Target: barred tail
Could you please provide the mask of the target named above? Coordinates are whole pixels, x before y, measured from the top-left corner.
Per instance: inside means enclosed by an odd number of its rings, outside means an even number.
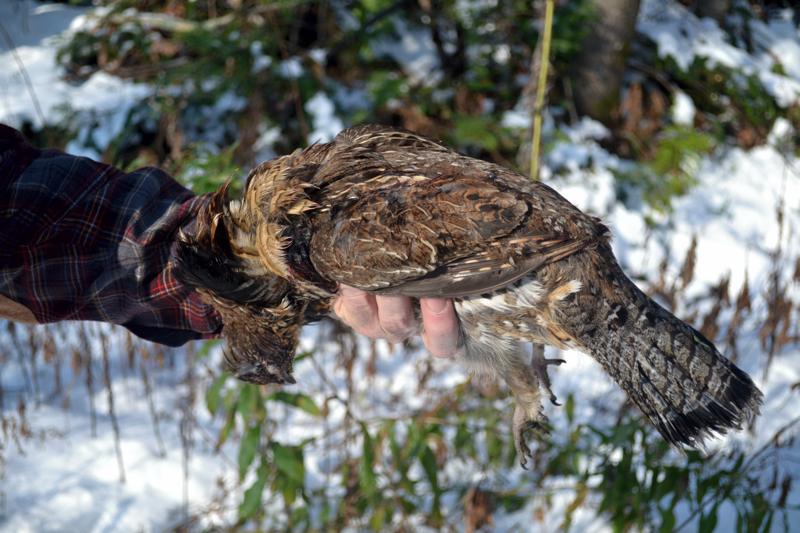
[[[683,322],[643,294],[629,280],[631,301],[621,304],[602,304],[606,319],[603,326],[592,331],[590,342],[586,343],[593,355],[669,442],[676,445],[701,446],[706,438],[739,428],[758,414],[763,395],[747,374],[727,359],[699,332]]]

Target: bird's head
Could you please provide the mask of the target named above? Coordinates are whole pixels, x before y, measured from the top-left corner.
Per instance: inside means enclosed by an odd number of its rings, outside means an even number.
[[[296,383],[292,373],[292,364],[303,324],[305,304],[296,302],[287,296],[278,305],[267,307],[237,306],[226,309],[220,308],[224,326],[222,332],[227,342],[225,353],[225,364],[229,372],[241,380],[262,385],[270,383],[286,384]]]
[[[228,309],[220,309],[224,324],[223,335],[227,341],[225,353],[225,363],[228,371],[241,380],[258,384],[292,384],[296,382],[292,375],[294,358],[303,321],[303,306],[294,305],[287,297],[278,306],[258,309],[239,306]]]
[[[229,202],[226,197],[226,186],[210,197],[208,205],[197,213],[193,232],[180,233],[176,254],[175,276],[186,285],[198,291],[206,302],[212,305],[222,319],[223,326],[222,335],[227,342],[225,357],[227,369],[239,379],[259,384],[276,383],[294,383],[292,376],[292,362],[304,318],[306,304],[289,281],[277,275],[259,261],[260,252],[252,237],[264,223],[261,219],[248,220],[241,202]]]
[[[303,218],[318,206],[310,196],[318,188],[309,181],[328,149],[328,145],[317,145],[308,149],[262,163],[249,173],[242,198],[230,201],[227,196],[227,185],[212,195],[206,207],[198,212],[193,234],[181,235],[177,255],[177,277],[187,285],[199,291],[223,318],[223,336],[227,342],[225,359],[230,372],[240,379],[258,384],[277,383],[293,383],[292,364],[301,327],[311,317],[306,312],[310,295],[314,294],[317,300],[330,296],[331,292],[315,271],[308,258],[306,246],[307,235],[297,233]]]

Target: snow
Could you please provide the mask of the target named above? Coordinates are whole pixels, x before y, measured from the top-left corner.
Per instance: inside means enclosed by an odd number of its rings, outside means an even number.
[[[153,531],[176,527],[185,519],[184,492],[188,495],[188,511],[201,517],[199,528],[211,529],[235,522],[235,505],[251,478],[238,485],[235,436],[219,452],[213,448],[221,421],[211,417],[200,401],[208,383],[206,367],[215,368],[221,356],[218,347],[194,369],[196,400],[189,383],[186,350],[167,350],[163,369],[149,359],[155,405],[165,449],[161,454],[139,372],[126,368],[121,329],[91,326],[93,343],[105,334],[111,344],[112,379],[126,481],[121,484],[99,353],[93,362],[95,385],[91,394],[65,363],[76,342],[76,326],[66,325],[57,330],[68,402],[54,393],[53,365],[32,361],[42,392],[37,403],[18,361],[5,361],[0,367],[3,419],[23,423],[16,406],[24,398],[32,436],[4,442],[0,464],[0,531]],[[586,119],[559,130],[558,141],[547,148],[541,177],[580,208],[603,217],[612,230],[614,251],[627,272],[654,281],[666,256],[669,279],[676,277],[693,238],[697,238],[697,264],[677,313],[728,274],[733,296],[748,278],[755,316],[741,325],[738,364],[751,374],[765,393],[764,411],[752,431],[730,435],[712,444],[718,448],[734,443],[752,450],[764,445],[780,428],[800,414],[793,385],[800,381],[800,350],[795,343],[778,352],[766,377],[758,328],[763,318],[775,249],[797,258],[800,227],[800,166],[793,142],[794,130],[786,119],[777,119],[765,145],[748,150],[723,147],[697,162],[697,187],[674,201],[671,217],[640,206],[618,202],[614,173],[632,165],[604,150],[599,142],[608,134],[602,124]],[[308,394],[319,405],[328,404],[326,422],[291,407],[275,407],[282,422],[273,436],[288,445],[313,438],[305,453],[307,488],[327,487],[335,498],[342,485],[334,467],[347,450],[358,450],[358,439],[327,431],[349,415],[332,397],[350,394],[352,414],[373,420],[412,413],[468,379],[464,370],[448,361],[430,358],[418,345],[408,350],[379,341],[355,340],[359,353],[372,356],[355,361],[348,378],[339,345],[330,341],[328,325],[304,328],[300,350],[313,353],[295,367],[298,384],[285,390]],[[87,24],[86,9],[26,2],[0,3],[0,19],[12,35],[48,124],[61,121],[65,104],[82,115],[76,120],[80,139],[68,145],[68,151],[93,156],[118,134],[133,103],[152,94],[152,88],[98,73],[80,85],[66,82],[55,63],[55,35]],[[677,2],[644,1],[638,29],[656,43],[660,55],[672,57],[683,69],[699,58],[754,74],[783,107],[797,101],[800,90],[800,37],[788,11],[780,12],[767,22],[748,21],[759,47],[750,55],[731,44],[713,20],[696,18]],[[560,352],[547,348],[547,355],[564,357],[568,362],[552,374],[554,392],[562,399],[574,393],[576,424],[602,418],[597,405],[620,405],[624,396],[590,357],[574,351]],[[520,511],[494,513],[495,531],[529,530],[556,531],[576,493],[557,479],[532,495]],[[42,125],[13,52],[0,53],[0,121],[17,127],[26,121]],[[336,108],[358,108],[366,93],[337,88],[333,97],[321,91],[304,103],[312,126],[308,142],[328,142],[345,126]],[[395,58],[418,82],[432,77],[439,68],[434,46],[425,36],[400,27],[397,39],[377,51]],[[449,480],[513,485],[531,494],[524,472],[514,469],[492,475],[457,457],[449,461],[440,475]],[[610,525],[587,504],[573,515],[573,531],[610,531]],[[194,420],[188,478],[184,484],[181,426],[186,402],[192,402]],[[282,130],[266,121],[260,125],[256,151],[260,160],[271,157]],[[671,118],[678,124],[692,125],[697,110],[687,94],[675,92]],[[242,98],[227,92],[201,117],[209,121],[244,106]],[[531,117],[521,108],[503,114],[503,127],[527,130]],[[568,430],[563,408],[545,406],[557,436]],[[284,77],[300,77],[304,67],[293,57],[277,65]],[[254,73],[270,66],[272,61],[254,44]],[[720,515],[719,531],[730,530],[734,512]],[[0,346],[11,346],[11,330],[0,326]],[[89,404],[97,409],[97,435],[92,435]],[[552,116],[546,115],[545,136],[554,133]],[[793,487],[788,504],[798,504],[800,490]],[[427,386],[421,389],[419,380],[433,366]],[[324,61],[322,50],[310,53],[313,61]],[[786,212],[781,220],[775,214],[782,201]],[[786,292],[797,299],[797,283]],[[778,60],[786,75],[774,72]],[[797,454],[799,444],[792,444],[788,452]],[[11,329],[26,335],[28,330],[19,326]],[[792,471],[788,461],[780,471]]]
[[[750,20],[746,22],[758,37],[759,50],[752,55],[730,43],[724,31],[710,18],[698,18],[685,7],[676,2],[662,2],[658,0],[645,0],[641,5],[637,26],[638,31],[650,38],[657,45],[659,56],[672,58],[682,70],[687,70],[696,59],[705,59],[710,66],[719,65],[731,68],[749,75],[756,75],[767,91],[781,107],[788,107],[797,103],[800,98],[800,76],[798,76],[800,47],[797,27],[784,17],[765,23]],[[785,76],[772,71],[776,64],[776,56],[781,58],[780,66],[787,71]]]
[[[97,142],[105,144],[120,131],[126,115],[134,103],[150,95],[153,90],[146,85],[127,82],[100,72],[94,74],[85,83],[77,85],[66,82],[55,60],[58,39],[51,36],[65,30],[74,30],[85,24],[84,9],[60,5],[39,6],[26,2],[1,2],[0,17],[16,48],[10,51],[6,45],[0,57],[0,64],[5,65],[0,71],[0,121],[17,127],[28,121],[38,128],[44,123],[56,123],[65,116],[68,110],[88,112],[94,120],[104,123],[103,130],[94,134],[103,136]],[[29,85],[26,81],[26,77],[33,82]]]
[[[314,130],[309,135],[309,143],[322,142],[330,142],[344,127],[343,122],[335,114],[335,108],[333,102],[327,95],[322,92],[317,92],[311,99],[306,102],[305,107],[306,111],[311,115],[314,126]]]
[[[158,369],[152,360],[148,362],[153,382],[153,399],[165,450],[163,454],[156,439],[138,370],[125,369],[122,357],[111,357],[115,411],[119,422],[125,481],[121,483],[112,429],[107,408],[107,393],[102,384],[102,366],[98,349],[96,355],[92,364],[96,381],[91,396],[86,393],[82,374],[76,377],[67,369],[62,379],[68,387],[68,405],[54,394],[34,407],[30,397],[33,438],[21,438],[19,448],[12,446],[4,451],[5,461],[2,470],[0,531],[131,531],[152,530],[156,524],[177,524],[184,519],[183,494],[188,491],[189,514],[202,510],[215,495],[218,479],[234,486],[237,477],[224,458],[229,449],[217,454],[213,449],[213,440],[203,440],[200,435],[215,435],[218,430],[203,409],[194,408],[197,419],[188,470],[188,483],[184,485],[181,437],[181,408],[189,394],[186,376],[186,358],[183,352],[167,353],[174,366]],[[5,404],[15,406],[26,397],[18,367],[7,360],[0,374]],[[112,338],[124,339],[117,328],[89,326],[91,338],[96,341],[99,335],[107,335],[118,354],[120,350]],[[41,391],[50,392],[54,385],[51,365],[39,365],[37,369]],[[96,436],[92,434],[89,401],[97,408]],[[66,354],[71,351],[68,333],[59,344]],[[11,346],[8,332],[3,332],[2,345]],[[3,413],[4,420],[13,419],[13,410]],[[44,327],[35,326],[38,336],[44,333]]]
[[[417,28],[409,28],[401,19],[395,19],[395,25],[396,33],[400,36],[399,39],[386,39],[382,42],[373,43],[372,49],[375,54],[389,56],[400,64],[412,85],[435,85],[441,76],[439,58],[436,52],[436,48],[428,31]]]
[[[506,128],[515,129],[525,129],[530,128],[531,120],[530,113],[523,109],[515,109],[504,112],[501,121],[501,125]]]
[[[280,139],[281,131],[279,127],[271,126],[265,123],[261,123],[258,130],[259,135],[253,146],[254,160],[261,162],[274,158],[277,155],[272,146]]]
[[[250,44],[250,52],[254,59],[251,69],[252,74],[256,74],[268,68],[273,62],[272,57],[264,54],[262,42],[255,41]]]
[[[681,91],[677,90],[673,96],[674,100],[671,112],[672,119],[677,124],[690,126],[693,125],[696,111],[694,104],[690,97]]]
[[[299,59],[294,57],[282,61],[279,65],[279,73],[284,77],[288,79],[295,79],[300,77],[303,73],[303,67]]]

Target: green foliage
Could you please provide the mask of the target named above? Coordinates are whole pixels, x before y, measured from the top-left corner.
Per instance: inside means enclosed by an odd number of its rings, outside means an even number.
[[[652,156],[629,170],[616,172],[618,197],[624,202],[631,201],[631,191],[640,194],[643,201],[652,208],[661,213],[670,213],[673,199],[684,195],[696,184],[695,172],[701,157],[708,154],[715,147],[715,140],[711,135],[698,131],[691,127],[674,125],[666,128],[656,137]]]
[[[270,394],[267,399],[284,403],[298,408],[313,416],[320,416],[321,412],[319,408],[313,400],[313,399],[306,395],[301,393],[291,393],[283,390],[279,390]]]
[[[78,31],[59,49],[58,58],[73,78],[82,79],[99,70],[151,84],[155,92],[132,109],[115,140],[103,150],[105,159],[122,166],[160,165],[199,193],[211,192],[230,179],[235,189],[241,170],[254,164],[256,138],[267,127],[280,126],[280,134],[271,148],[279,155],[304,145],[314,124],[305,104],[318,91],[330,96],[343,123],[378,122],[407,127],[438,138],[466,153],[510,165],[523,138],[500,125],[503,114],[518,105],[538,36],[534,4],[527,0],[503,2],[402,2],[375,0],[331,4],[324,2],[172,2],[168,18],[144,17],[166,11],[159,2],[114,1],[95,27]],[[353,408],[354,398],[320,397],[293,391],[243,384],[222,371],[205,390],[205,408],[219,422],[216,447],[233,446],[243,496],[237,507],[240,527],[257,530],[392,530],[413,520],[440,529],[460,521],[461,500],[475,482],[443,466],[459,463],[484,476],[480,488],[491,496],[491,512],[514,512],[534,500],[547,504],[556,490],[572,494],[561,528],[570,531],[576,511],[590,509],[603,515],[617,532],[638,529],[668,531],[678,528],[676,508],[688,508],[699,531],[713,531],[724,503],[735,505],[740,531],[768,529],[785,510],[773,490],[766,490],[741,451],[706,458],[690,452],[685,458],[673,454],[653,430],[622,409],[616,426],[581,422],[576,405],[585,400],[569,395],[557,416],[568,423],[533,443],[537,454],[532,472],[506,476],[518,468],[510,432],[511,400],[504,393],[482,395],[468,382],[438,393],[437,400],[416,411],[399,405],[392,417],[375,417]],[[640,198],[655,211],[669,213],[673,200],[693,188],[697,163],[721,142],[748,127],[763,137],[781,111],[756,78],[698,60],[685,72],[655,56],[646,61],[692,97],[704,122],[700,128],[664,124],[650,139],[630,139],[634,152],[627,171],[617,173],[619,199],[630,203]],[[548,98],[554,108],[572,105],[559,84],[594,17],[589,1],[567,2],[556,10],[552,61],[557,77]],[[398,49],[403,34],[434,43],[436,71],[412,76],[388,50]],[[326,466],[327,486],[309,483],[308,458],[331,445],[334,449]],[[325,427],[325,439],[285,437],[278,430],[290,421],[310,419],[315,429]],[[329,403],[344,404],[344,418],[330,417]],[[209,342],[197,356],[206,359],[215,345]],[[312,355],[303,353],[294,360],[298,366]]]
[[[239,170],[233,159],[237,148],[236,144],[221,150],[215,150],[205,145],[196,144],[190,147],[189,152],[180,167],[174,175],[175,178],[189,186],[195,192],[199,194],[211,192],[216,190],[227,181],[231,180],[231,192],[235,193],[240,187],[240,183],[232,179],[238,175]]]
[[[483,400],[467,382],[442,395],[440,403],[425,410],[395,418],[355,420],[358,447],[340,454],[332,472],[340,485],[312,489],[307,486],[305,455],[319,452],[315,438],[289,444],[274,437],[273,429],[286,415],[285,407],[318,418],[326,415],[309,396],[281,390],[268,390],[222,377],[215,380],[207,390],[206,401],[210,413],[223,414],[220,442],[231,434],[227,420],[232,420],[239,438],[238,466],[241,479],[248,480],[239,511],[240,523],[255,521],[271,528],[298,530],[328,530],[364,523],[371,531],[394,530],[392,524],[405,523],[413,516],[422,517],[429,527],[440,527],[452,520],[453,510],[442,506],[445,498],[460,500],[467,491],[462,481],[441,468],[449,460],[468,461],[473,471],[484,472],[487,480],[482,489],[491,495],[494,511],[512,512],[521,508],[530,496],[525,486],[533,486],[540,497],[549,493],[553,487],[568,479],[574,499],[567,507],[561,529],[570,530],[575,511],[589,506],[605,516],[616,532],[635,529],[669,531],[687,524],[676,524],[677,507],[684,507],[699,531],[713,531],[722,505],[726,502],[736,505],[741,530],[763,530],[767,522],[786,513],[775,493],[761,490],[763,481],[753,466],[778,450],[765,449],[749,457],[739,450],[705,456],[693,451],[678,457],[648,424],[624,411],[615,427],[575,422],[575,397],[567,396],[562,415],[568,426],[537,442],[536,464],[522,485],[510,484],[494,474],[517,466],[506,413],[512,408],[506,396]],[[282,515],[264,514],[267,502],[273,502],[279,497],[285,509]]]
[[[763,142],[771,129],[776,118],[785,114],[755,74],[748,74],[717,64],[711,65],[705,58],[697,57],[684,72],[672,58],[663,59],[654,54],[651,58],[656,68],[666,73],[693,101],[699,113],[702,113],[707,122],[704,127],[707,131],[723,140],[723,136],[731,136],[741,145],[747,148]]]
[[[272,470],[272,464],[271,466],[263,455],[261,461],[256,473],[256,478],[253,483],[249,486],[245,492],[241,503],[238,509],[239,518],[241,522],[255,518],[262,505],[263,494],[267,483],[269,474]]]
[[[497,150],[499,143],[496,133],[493,131],[495,122],[491,117],[481,116],[457,116],[455,119],[453,137],[460,145],[473,145],[490,152]]]
[[[351,122],[372,121],[396,123],[415,129],[416,117],[428,117],[429,135],[452,140],[461,149],[500,161],[513,161],[519,140],[491,127],[486,134],[476,134],[474,125],[499,123],[502,113],[516,106],[538,34],[532,3],[523,1],[503,2],[494,6],[445,0],[434,5],[377,1],[352,3],[344,12],[324,2],[225,3],[186,3],[161,12],[158,5],[142,1],[112,2],[96,24],[80,30],[61,46],[57,58],[72,76],[83,79],[98,70],[147,82],[158,89],[155,97],[143,102],[107,158],[116,163],[160,164],[170,170],[186,159],[209,157],[196,150],[228,150],[243,129],[256,129],[264,119],[281,125],[282,135],[274,147],[279,154],[305,144],[310,121],[302,105],[320,90],[335,98],[340,88],[364,90],[366,98],[358,103],[337,102],[340,114]],[[557,69],[566,69],[591,18],[588,1],[570,2],[556,12],[553,61]],[[411,77],[387,50],[398,48],[404,31],[436,43],[436,60],[445,74]],[[209,122],[204,111],[219,98],[241,97],[246,103],[223,116],[224,124]],[[253,164],[250,143],[232,149],[235,162],[241,166]],[[214,136],[213,144],[197,148],[197,142]],[[174,125],[185,132],[185,138],[173,138]],[[308,52],[316,49],[327,51],[323,59]],[[126,152],[147,149],[146,158]],[[136,139],[137,146],[127,146],[127,139]],[[345,19],[355,23],[339,24]]]
[[[591,25],[597,16],[593,5],[590,1],[580,0],[566,3],[558,8],[557,15],[554,19],[553,38],[551,45],[556,67],[561,68],[568,66],[570,60],[576,56],[580,51],[581,44],[586,36]]]

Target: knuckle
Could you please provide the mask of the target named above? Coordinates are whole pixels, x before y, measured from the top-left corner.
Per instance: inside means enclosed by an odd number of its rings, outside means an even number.
[[[337,298],[334,302],[332,309],[334,314],[339,318],[344,320],[344,304],[341,299]]]
[[[374,339],[379,339],[385,337],[384,333],[381,328],[374,324],[366,324],[362,326],[354,329],[358,334]]]
[[[354,317],[358,317],[361,318],[370,316],[373,312],[368,300],[361,298],[349,299],[343,301],[341,305],[341,309],[344,313]]]
[[[411,318],[404,315],[399,316],[381,317],[380,323],[383,330],[388,334],[393,336],[405,338],[411,335],[413,326]]]

